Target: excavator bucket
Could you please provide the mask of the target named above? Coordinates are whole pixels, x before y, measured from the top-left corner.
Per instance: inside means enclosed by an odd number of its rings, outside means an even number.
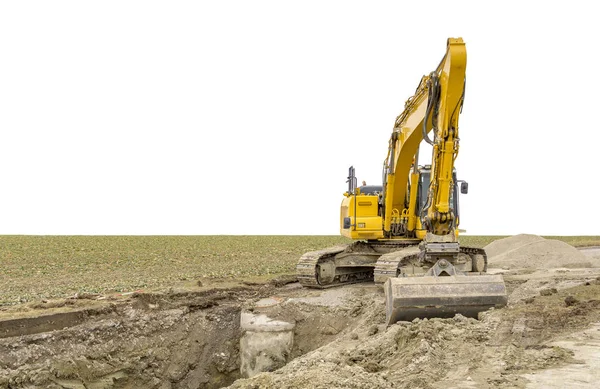
[[[398,321],[411,321],[416,318],[445,317],[452,317],[458,313],[468,317],[477,317],[478,313],[487,310],[492,307],[504,307],[507,303],[507,297],[505,285],[502,276],[498,275],[479,275],[423,276],[416,276],[389,278],[384,285],[386,300],[386,324],[390,325]]]

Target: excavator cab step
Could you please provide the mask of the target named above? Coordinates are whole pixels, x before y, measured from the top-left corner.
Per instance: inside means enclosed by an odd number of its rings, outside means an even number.
[[[411,321],[416,318],[445,317],[452,317],[459,312],[463,316],[477,318],[478,313],[494,307],[499,308],[507,305],[507,297],[505,285],[501,275],[485,275],[477,273],[473,275],[457,274],[459,275],[437,276],[427,275],[390,278],[385,282],[384,286],[386,305],[386,324],[390,325],[398,321]]]

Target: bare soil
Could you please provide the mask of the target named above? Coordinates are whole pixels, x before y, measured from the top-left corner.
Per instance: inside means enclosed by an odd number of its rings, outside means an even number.
[[[479,320],[461,317],[400,322],[386,328],[382,287],[372,284],[359,284],[322,291],[304,289],[289,279],[253,284],[205,280],[197,286],[155,293],[104,296],[80,295],[67,299],[46,300],[13,306],[0,311],[0,388],[84,388],[88,389],[131,388],[423,388],[480,388],[573,387],[594,387],[598,381],[597,357],[600,344],[600,268],[593,267],[593,261],[581,267],[563,266],[573,262],[571,246],[563,250],[548,251],[552,261],[539,257],[530,261],[535,267],[496,266],[489,271],[503,274],[510,295],[508,307],[483,313]],[[296,323],[294,345],[286,365],[277,370],[246,379],[240,377],[240,313],[243,309],[267,311],[271,317]],[[493,258],[508,251],[517,253],[522,241],[518,237],[490,256],[490,267],[494,266]],[[274,301],[270,307],[257,307],[266,297]],[[528,237],[529,243],[544,244],[543,240]],[[597,252],[591,251],[585,258],[595,258]]]
[[[570,268],[584,268],[593,267],[588,257],[569,244],[558,240],[546,239],[536,235],[521,234],[492,242],[485,247],[489,262],[491,267],[510,269],[526,268],[529,269],[543,269],[563,267]]]

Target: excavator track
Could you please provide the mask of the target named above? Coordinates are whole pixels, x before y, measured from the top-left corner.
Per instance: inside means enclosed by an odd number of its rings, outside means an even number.
[[[337,254],[344,251],[345,247],[339,247],[337,246],[329,248],[305,253],[300,259],[296,267],[296,272],[297,278],[301,285],[305,287],[316,288],[324,288],[328,286],[320,285],[317,274],[318,272],[317,266],[319,261],[323,262],[333,257]]]
[[[477,268],[481,272],[487,272],[487,254],[483,248],[477,248],[473,247],[461,246],[460,248],[460,252],[468,255],[472,257],[475,261],[479,262],[473,267]]]
[[[372,267],[364,267],[366,266],[352,268],[348,267],[336,268],[335,263],[335,256],[345,251],[348,246],[338,246],[330,248],[305,253],[300,259],[296,267],[296,273],[298,281],[305,287],[323,289],[348,284],[368,281],[372,281]]]
[[[409,246],[397,251],[382,255],[375,264],[374,273],[374,282],[379,283],[384,283],[389,277],[398,277],[400,270],[400,264],[417,259],[420,251],[418,246]]]
[[[375,266],[374,273],[374,281],[377,283],[384,283],[389,277],[397,277],[400,273],[400,268],[402,264],[416,261],[420,252],[418,246],[411,246],[405,248],[402,250],[383,255],[379,258]],[[460,252],[470,256],[479,262],[477,266],[480,272],[487,272],[487,256],[484,249],[462,246],[460,248]]]
[[[350,245],[333,247],[305,253],[300,259],[296,267],[297,280],[305,287],[322,289],[342,285],[369,281],[373,281],[374,268],[383,255],[389,255],[390,250],[395,253],[412,247],[416,248],[417,241],[411,240],[396,242],[365,242],[357,241]],[[395,277],[397,264],[393,262],[391,272]]]

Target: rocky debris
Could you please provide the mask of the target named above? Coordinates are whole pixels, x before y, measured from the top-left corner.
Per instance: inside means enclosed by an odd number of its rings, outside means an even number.
[[[547,288],[540,290],[540,295],[543,296],[549,296],[558,292],[559,291],[555,288]]]
[[[579,300],[572,296],[567,296],[564,301],[566,306],[571,306],[576,304],[579,303]]]

